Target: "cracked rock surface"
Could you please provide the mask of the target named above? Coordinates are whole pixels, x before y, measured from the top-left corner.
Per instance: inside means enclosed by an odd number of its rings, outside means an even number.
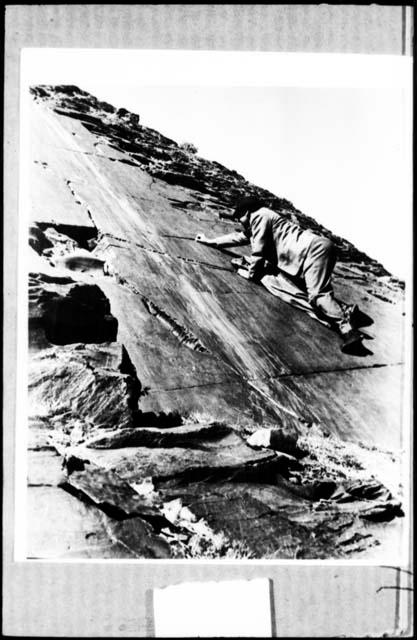
[[[71,436],[72,429],[78,425],[84,435],[90,437],[98,430],[111,428],[115,423],[120,428],[132,426],[140,392],[140,385],[136,377],[130,373],[131,364],[122,344],[112,343],[67,345],[43,350],[32,357],[29,372],[30,379],[29,386],[31,410],[32,415],[41,415],[47,418],[61,421],[63,431]]]
[[[32,86],[33,105],[30,128],[29,328],[28,515],[27,557],[64,558],[371,558],[377,547],[396,543],[405,507],[401,504],[402,464],[401,411],[404,352],[404,286],[384,267],[307,216],[287,200],[249,183],[243,176],[140,124],[139,115],[101,101],[75,86]],[[237,278],[229,258],[248,255],[247,246],[220,251],[193,241],[197,232],[219,235],[236,229],[229,217],[236,199],[244,195],[268,196],[272,208],[333,240],[341,257],[333,276],[337,296],[358,304],[375,322],[369,329],[366,355],[341,354],[336,334],[258,285]]]

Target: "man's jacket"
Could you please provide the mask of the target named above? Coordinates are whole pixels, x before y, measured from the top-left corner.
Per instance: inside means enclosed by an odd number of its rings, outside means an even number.
[[[267,208],[263,207],[250,215],[249,225],[245,232],[245,237],[251,241],[252,255],[249,261],[249,278],[255,280],[262,276],[266,261],[271,265],[273,270],[278,269],[292,276],[298,276],[302,274],[304,260],[313,240],[321,237],[308,230],[304,230],[295,223]]]

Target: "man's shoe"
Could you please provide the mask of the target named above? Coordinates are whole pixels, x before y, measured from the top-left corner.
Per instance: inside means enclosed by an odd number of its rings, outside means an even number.
[[[231,263],[232,265],[235,269],[244,268],[246,265],[246,261],[244,257],[237,257],[239,258],[235,258],[231,259]]]
[[[363,337],[362,333],[356,329],[352,329],[342,335],[342,340],[341,351],[348,354],[351,350],[353,348],[361,342]]]
[[[350,305],[346,305],[344,308],[345,317],[354,329],[355,328],[363,327],[372,325],[374,321],[371,317],[359,309],[358,304],[354,304]]]

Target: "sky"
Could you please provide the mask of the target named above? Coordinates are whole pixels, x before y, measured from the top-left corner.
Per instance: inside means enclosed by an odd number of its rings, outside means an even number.
[[[196,145],[200,156],[217,161],[237,171],[250,181],[288,199],[299,209],[378,260],[395,275],[408,279],[411,268],[411,67],[406,60],[389,56],[366,56],[199,52],[140,52],[97,50],[64,50],[30,49],[23,58],[22,90],[29,84],[74,84],[117,107],[124,107],[140,115],[141,124],[152,127],[179,142],[191,142]]]

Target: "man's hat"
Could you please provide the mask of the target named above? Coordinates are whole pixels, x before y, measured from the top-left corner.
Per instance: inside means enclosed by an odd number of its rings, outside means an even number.
[[[243,198],[237,202],[233,215],[234,219],[242,217],[247,212],[251,213],[258,210],[265,205],[265,201],[259,197],[253,196],[249,196],[244,198]]]

